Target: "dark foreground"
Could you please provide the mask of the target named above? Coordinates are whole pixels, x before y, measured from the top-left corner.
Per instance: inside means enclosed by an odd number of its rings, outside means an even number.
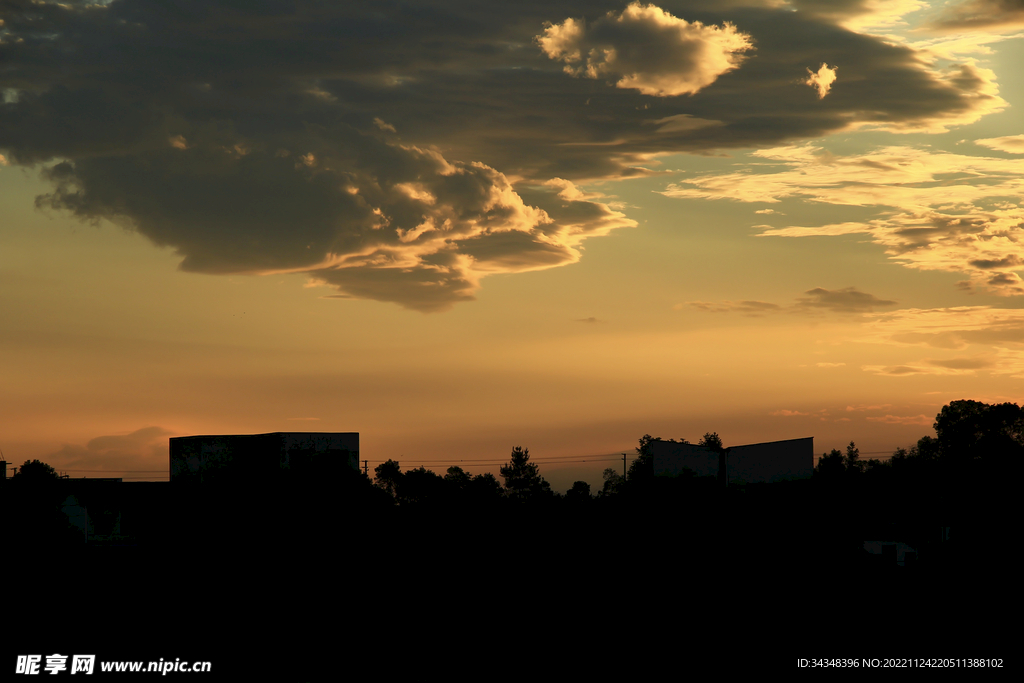
[[[710,482],[669,485],[602,499],[471,504],[454,500],[395,503],[362,479],[299,490],[196,493],[165,499],[135,536],[119,542],[77,544],[63,538],[14,537],[6,565],[5,667],[12,668],[15,654],[96,653],[99,659],[211,661],[211,674],[189,674],[209,680],[317,680],[427,674],[488,679],[512,675],[598,676],[612,671],[644,679],[659,672],[796,672],[798,658],[1001,658],[1012,664],[1006,616],[1018,587],[1002,504],[961,514],[951,540],[940,540],[935,511],[918,506],[895,517],[853,508],[846,489],[810,481],[725,490]],[[898,537],[919,549],[920,561],[900,567],[862,549],[867,538]]]

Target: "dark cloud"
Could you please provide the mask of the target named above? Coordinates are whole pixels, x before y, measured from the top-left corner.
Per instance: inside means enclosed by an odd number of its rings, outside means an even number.
[[[1012,29],[1024,25],[1024,0],[966,0],[965,2],[955,3],[944,8],[931,24],[930,28],[951,31],[961,31],[967,29]]]
[[[1024,262],[1021,258],[1016,255],[1010,255],[1006,257],[998,259],[981,259],[969,261],[970,265],[986,270],[1008,268],[1021,266]]]
[[[876,370],[881,374],[892,375],[897,376],[915,374],[921,374],[927,371],[915,367],[902,365],[904,366],[890,366]]]
[[[699,310],[712,313],[735,312],[754,317],[760,317],[767,313],[782,312],[784,308],[774,303],[748,300],[749,301],[693,302],[688,302],[688,305]]]
[[[750,57],[710,68],[707,55],[691,57],[685,75],[695,77],[691,95],[671,96],[677,90],[615,87],[627,74],[575,79],[541,49],[537,38],[570,18],[590,27],[650,84],[671,72],[669,61],[634,50],[636,33],[615,32],[608,11],[623,17],[625,1],[486,3],[442,0],[350,2],[271,0],[254,4],[225,0],[114,0],[107,4],[6,0],[0,3],[0,90],[0,153],[8,164],[42,164],[54,190],[37,203],[91,219],[112,219],[181,254],[183,269],[211,273],[305,272],[351,296],[390,301],[418,310],[438,310],[471,298],[485,275],[550,267],[578,261],[580,241],[634,223],[596,198],[567,192],[572,180],[643,176],[658,172],[658,154],[744,148],[825,134],[862,121],[897,128],[927,127],[931,121],[966,121],[999,102],[984,72],[966,63],[945,74],[933,71],[912,49],[843,28],[833,14],[773,7],[770,2],[661,2],[659,8],[691,26],[720,27],[689,46],[713,47],[727,23],[754,46],[720,53]],[[823,63],[840,66],[842,77],[823,100],[803,84],[808,69]]]
[[[992,288],[1006,290],[1012,293],[1017,294],[1024,293],[1024,281],[1015,273],[1007,273],[1005,272],[994,275],[987,280],[986,284]]]
[[[807,291],[807,297],[802,297],[798,299],[797,307],[813,309],[825,309],[837,312],[869,312],[879,308],[895,305],[896,301],[881,299],[871,294],[860,291],[853,287],[848,287],[843,289],[833,290],[818,288]]]

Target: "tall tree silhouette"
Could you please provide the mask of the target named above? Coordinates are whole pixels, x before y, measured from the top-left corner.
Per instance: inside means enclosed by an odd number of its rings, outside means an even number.
[[[846,454],[844,460],[848,471],[861,471],[863,468],[863,464],[859,459],[859,450],[852,440],[846,448]]]
[[[604,496],[616,494],[620,492],[625,481],[622,475],[614,468],[606,468],[603,472],[603,478],[604,482],[600,495]]]
[[[635,448],[637,456],[630,465],[627,476],[627,480],[631,482],[646,482],[653,479],[653,450],[651,444],[656,441],[662,441],[661,437],[653,437],[649,434],[645,434],[639,440],[639,445]]]
[[[524,501],[550,494],[550,485],[540,476],[538,464],[529,462],[529,454],[527,450],[517,446],[511,451],[510,462],[500,468],[500,475],[504,478],[507,496],[514,500]]]
[[[399,486],[403,475],[399,463],[390,459],[374,468],[375,475],[374,480],[376,485],[389,493],[393,498],[397,498]]]

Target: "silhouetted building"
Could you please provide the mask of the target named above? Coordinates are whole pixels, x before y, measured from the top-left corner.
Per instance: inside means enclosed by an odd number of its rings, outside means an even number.
[[[912,566],[917,562],[918,556],[917,550],[902,542],[890,541],[864,541],[864,550],[873,555],[880,555],[884,565]]]
[[[675,476],[683,473],[684,469],[690,470],[698,476],[714,476],[728,484],[760,483],[809,478],[813,475],[813,437],[730,447],[720,451],[708,447],[669,441],[651,441],[654,472],[655,476]]]
[[[279,479],[288,474],[298,475],[329,476],[340,468],[352,468],[358,470],[359,444],[359,433],[315,433],[300,432],[250,435],[214,435],[170,438],[170,481],[208,484],[216,482],[235,484],[247,481]]]

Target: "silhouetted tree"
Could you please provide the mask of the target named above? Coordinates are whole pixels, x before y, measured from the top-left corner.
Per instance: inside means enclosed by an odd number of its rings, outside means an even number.
[[[449,487],[457,491],[464,491],[469,484],[472,478],[460,467],[451,465],[448,469],[444,478]]]
[[[1024,414],[1016,404],[1008,403],[992,405],[970,400],[952,401],[942,408],[935,421],[934,427],[942,456],[946,458],[967,461],[985,458],[1005,461],[1010,458],[1019,458],[1024,444]]]
[[[837,449],[832,449],[830,453],[821,456],[815,469],[815,475],[828,479],[833,479],[842,476],[846,470],[842,452]]]
[[[927,460],[932,460],[938,458],[940,453],[940,446],[938,441],[934,437],[926,436],[918,440],[917,444],[911,448],[908,454],[908,458]]]
[[[466,490],[474,504],[484,505],[497,502],[501,500],[503,496],[501,485],[493,474],[489,473],[474,476],[468,483]]]
[[[511,451],[510,462],[500,468],[500,473],[504,480],[507,495],[514,500],[524,501],[550,495],[550,485],[539,474],[539,469],[537,463],[530,463],[528,450],[517,446]]]
[[[604,481],[601,493],[600,495],[604,496],[613,495],[619,493],[625,481],[622,475],[614,468],[606,468],[603,472],[603,477]]]
[[[852,440],[847,447],[844,461],[847,471],[854,472],[863,470],[863,464],[859,459],[859,450]]]
[[[574,502],[589,501],[591,498],[591,488],[589,483],[582,481],[575,481],[572,486],[567,492],[565,496],[566,501]]]
[[[374,468],[374,481],[376,485],[389,493],[392,497],[397,499],[399,487],[403,474],[398,462],[391,459],[388,460]]]
[[[717,432],[712,432],[710,433],[705,433],[698,443],[699,446],[703,446],[719,451],[723,450],[723,442]]]
[[[403,503],[414,503],[439,502],[444,496],[445,481],[441,476],[422,466],[408,471],[403,474],[398,484],[397,491],[399,501]]]
[[[59,475],[53,467],[37,459],[29,461],[27,459],[19,469],[16,476],[22,481],[42,481],[59,479]]]
[[[652,442],[663,440],[658,437],[653,437],[649,434],[644,434],[639,441],[639,445],[635,448],[637,456],[630,465],[627,476],[627,481],[639,483],[649,482],[654,477],[653,468],[653,461]]]

